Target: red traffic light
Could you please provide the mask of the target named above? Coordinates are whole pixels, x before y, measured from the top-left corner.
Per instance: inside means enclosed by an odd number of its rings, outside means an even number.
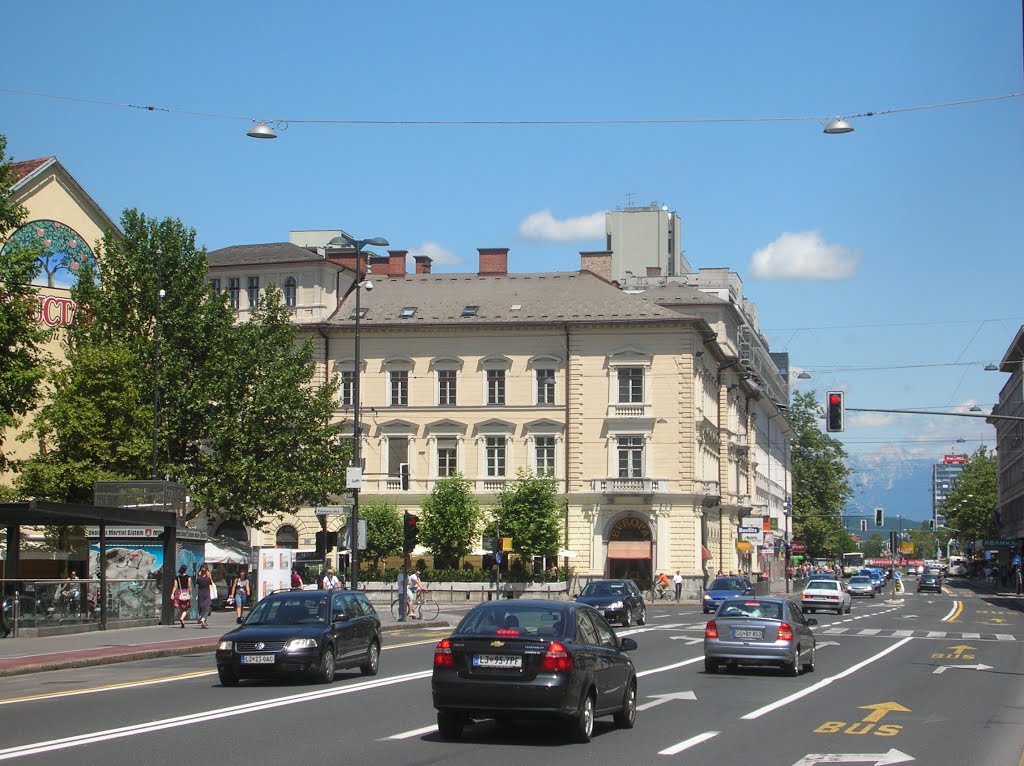
[[[844,421],[844,394],[840,391],[829,391],[826,395],[826,432],[841,432],[845,430]]]
[[[829,395],[829,404],[833,406],[840,405],[842,402],[842,397],[837,393],[833,393]]]

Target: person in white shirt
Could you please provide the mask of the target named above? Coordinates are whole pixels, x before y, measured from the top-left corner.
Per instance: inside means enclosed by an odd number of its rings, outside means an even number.
[[[675,599],[678,603],[681,598],[681,594],[683,579],[681,575],[679,569],[672,578],[675,589]]]
[[[409,615],[410,619],[422,619],[421,611],[422,603],[425,594],[426,587],[417,571],[413,571],[409,576],[408,593]]]
[[[328,591],[341,588],[341,584],[339,580],[335,575],[333,569],[328,569],[322,581],[322,589]]]

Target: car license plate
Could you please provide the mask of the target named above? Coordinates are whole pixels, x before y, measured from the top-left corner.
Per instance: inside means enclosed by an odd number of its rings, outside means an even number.
[[[243,655],[241,658],[241,664],[273,664],[275,660],[275,655],[271,654],[260,654],[256,655]]]
[[[749,630],[737,629],[733,631],[733,638],[762,639],[762,631],[758,630]]]
[[[522,665],[522,657],[513,655],[473,655],[473,667],[490,668],[506,668],[519,669]]]

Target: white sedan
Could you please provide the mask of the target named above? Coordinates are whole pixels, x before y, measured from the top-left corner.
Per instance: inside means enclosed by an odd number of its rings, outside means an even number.
[[[850,613],[852,604],[852,598],[841,582],[834,580],[817,580],[811,579],[805,586],[801,595],[801,608],[804,613],[815,612],[822,610],[834,610],[836,614]]]

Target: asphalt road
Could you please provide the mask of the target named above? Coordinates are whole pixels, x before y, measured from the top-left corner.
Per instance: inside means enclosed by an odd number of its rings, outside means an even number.
[[[445,632],[425,629],[387,636],[380,676],[370,679],[346,671],[332,686],[250,682],[233,689],[220,688],[209,653],[0,679],[0,759],[37,764],[105,764],[126,759],[147,764],[214,763],[383,764],[560,764],[652,763],[721,764],[908,763],[1020,766],[1024,741],[1024,614],[1021,600],[977,594],[954,585],[942,594],[906,594],[899,605],[880,599],[855,601],[852,615],[819,615],[817,670],[794,679],[756,668],[708,676],[703,670],[701,643],[706,617],[693,607],[650,607],[648,626],[620,631],[637,639],[640,710],[634,730],[616,730],[609,719],[601,720],[591,744],[569,744],[555,724],[522,724],[506,730],[487,722],[468,728],[461,742],[442,742],[437,735],[428,685],[433,645]]]

